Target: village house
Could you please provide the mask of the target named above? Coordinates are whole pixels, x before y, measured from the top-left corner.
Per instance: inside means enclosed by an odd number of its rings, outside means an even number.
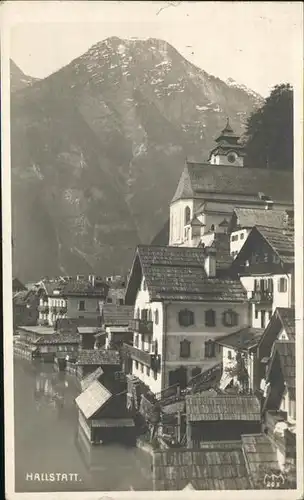
[[[45,292],[43,297],[41,297],[39,307],[39,324],[47,326],[54,326],[57,320],[61,318],[78,318],[83,319],[95,317],[99,315],[100,302],[105,302],[108,290],[108,285],[102,281],[97,280],[94,276],[90,276],[90,280],[85,280],[79,276],[75,278],[64,278],[54,281],[42,281],[40,284]]]
[[[106,375],[114,378],[114,373],[120,370],[120,365],[121,365],[119,353],[118,351],[107,349],[80,349],[78,353],[77,361],[76,362],[78,379],[82,379],[90,373],[94,372],[97,368],[101,367]]]
[[[221,353],[215,341],[220,337],[236,331],[244,326],[248,326],[248,307],[246,293],[239,280],[216,277],[216,257],[213,248],[160,247],[140,245],[136,251],[126,291],[126,304],[134,306],[134,331],[133,346],[127,346],[133,361],[132,374],[146,384],[154,394],[167,387],[178,383],[183,389],[192,377],[217,365],[221,360]]]
[[[224,390],[232,386],[237,388],[241,391],[255,393],[259,388],[258,360],[257,353],[258,343],[261,338],[264,331],[262,329],[250,327],[246,327],[221,339],[216,342],[222,347],[222,362],[223,364],[222,377],[219,384],[219,389]]]
[[[55,357],[59,353],[64,357],[68,356],[75,357],[78,351],[79,339],[78,333],[72,332],[57,332],[52,328],[35,325],[37,326],[23,326],[18,328],[18,339],[15,340],[14,345],[14,352],[17,354],[28,354],[28,357],[35,357],[46,361],[53,362]]]
[[[109,276],[111,277],[106,277],[106,283],[107,283],[109,287],[107,296],[106,301],[107,304],[111,304],[122,305],[125,303],[125,296],[126,278],[119,276]]]
[[[39,295],[33,290],[28,290],[26,289],[18,291],[13,294],[13,319],[14,333],[19,326],[33,326],[37,324],[38,314]]]
[[[218,144],[212,151],[209,158],[209,163],[203,163],[187,161],[170,205],[169,240],[169,245],[196,247],[205,233],[216,232],[224,232],[235,208],[239,207],[248,208],[264,208],[267,204],[278,210],[292,210],[293,196],[293,177],[292,172],[264,169],[250,168],[243,166],[243,149],[238,143],[238,137],[228,123],[217,140]]]
[[[230,270],[240,277],[241,281],[247,292],[251,307],[251,327],[265,329],[276,307],[285,307],[289,308],[294,306],[294,233],[289,230],[283,230],[279,228],[260,226],[255,226],[251,231],[240,251],[234,260]]]
[[[105,347],[109,348],[112,346],[117,349],[121,347],[123,343],[131,344],[133,340],[133,330],[130,328],[133,317],[134,310],[133,306],[127,305],[105,304],[101,308],[101,321],[104,331],[99,334],[99,338],[105,335]]]
[[[259,208],[257,209],[236,207],[233,212],[228,229],[230,240],[230,254],[234,259],[237,255],[245,242],[252,228],[257,225],[262,226],[293,230],[294,220],[293,205],[291,205],[290,210],[280,210],[272,208],[272,203],[266,202],[265,208]]]

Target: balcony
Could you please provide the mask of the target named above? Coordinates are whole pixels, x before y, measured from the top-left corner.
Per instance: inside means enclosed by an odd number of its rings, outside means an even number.
[[[38,308],[38,312],[40,312],[44,314],[48,314],[49,312],[49,308],[48,304],[42,304],[44,305],[39,305]]]
[[[123,347],[124,351],[128,353],[132,359],[141,363],[149,367],[154,371],[159,371],[161,363],[161,359],[160,355],[156,355],[142,350],[127,344],[124,344]]]
[[[149,320],[137,319],[132,319],[130,323],[130,329],[134,331],[141,334],[146,334],[153,335],[153,321]]]
[[[251,302],[258,304],[272,304],[273,300],[273,292],[267,291],[253,291],[252,293]]]

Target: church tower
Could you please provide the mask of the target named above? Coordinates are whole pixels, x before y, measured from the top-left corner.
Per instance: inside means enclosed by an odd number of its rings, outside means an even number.
[[[228,117],[226,127],[222,131],[219,136],[216,140],[217,145],[210,153],[208,160],[210,164],[217,165],[235,166],[242,167],[244,166],[244,148],[239,142],[240,137],[236,134],[234,132],[230,125]]]

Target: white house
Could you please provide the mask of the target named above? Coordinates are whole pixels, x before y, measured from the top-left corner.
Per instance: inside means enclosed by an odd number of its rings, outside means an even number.
[[[218,338],[236,331],[248,324],[249,319],[246,293],[239,280],[216,278],[216,258],[213,248],[160,247],[140,245],[136,251],[126,291],[126,304],[133,304],[135,321],[133,346],[129,349],[133,362],[132,373],[147,385],[154,394],[177,382],[183,388],[193,376],[214,366],[222,360],[220,350],[215,342]]]
[[[104,282],[93,283],[77,277],[66,280],[46,281],[41,282],[41,286],[45,289],[45,293],[40,297],[39,314],[38,322],[43,325],[54,326],[57,319],[66,318],[93,318],[99,316],[99,312],[100,302],[104,302],[107,295],[108,286]]]

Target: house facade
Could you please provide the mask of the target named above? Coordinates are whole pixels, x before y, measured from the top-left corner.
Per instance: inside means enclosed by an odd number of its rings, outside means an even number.
[[[139,246],[136,252],[127,288],[126,299],[129,303],[134,305],[134,330],[133,345],[129,349],[132,360],[132,373],[148,386],[152,392],[156,393],[171,385],[179,384],[183,389],[191,378],[219,363],[221,359],[221,352],[215,341],[219,338],[232,332],[248,324],[248,305],[246,301],[246,293],[238,280],[216,278],[216,259],[213,250],[170,247],[159,247]]]
[[[86,281],[79,278],[74,279],[70,278],[69,279],[52,282],[41,283],[46,293],[40,298],[39,311],[39,324],[47,326],[54,326],[57,320],[63,318],[77,318],[81,319],[99,317],[100,302],[104,302],[106,298],[108,290],[108,285],[103,282],[96,282]]]

